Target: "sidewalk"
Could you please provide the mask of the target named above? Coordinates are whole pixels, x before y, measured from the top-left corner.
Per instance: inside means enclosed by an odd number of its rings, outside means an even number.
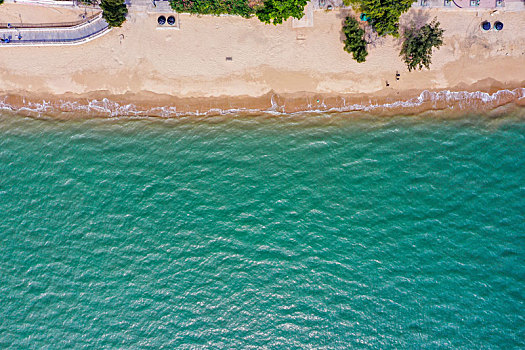
[[[77,6],[77,2],[75,1],[63,1],[43,0],[4,0],[4,3],[11,3],[30,4],[34,4],[52,6],[57,6],[72,7]]]
[[[17,29],[16,27],[7,29],[0,29],[0,48],[14,46],[39,46],[43,45],[72,44],[76,44],[88,41],[103,34],[109,30],[107,22],[100,15],[90,21],[73,27],[61,28],[23,28]]]
[[[444,0],[417,0],[412,7],[419,8],[428,8],[459,9],[470,10],[491,9],[495,9],[511,11],[521,11],[525,10],[525,2],[522,0],[504,0],[500,1],[494,0],[479,0],[475,1],[467,0],[452,0],[448,1]]]

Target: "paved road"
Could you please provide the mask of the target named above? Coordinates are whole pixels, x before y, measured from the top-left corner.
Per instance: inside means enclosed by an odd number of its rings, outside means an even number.
[[[42,45],[65,44],[74,44],[90,40],[92,38],[102,34],[108,29],[108,23],[100,16],[88,22],[74,27],[64,28],[25,28],[19,29],[15,28],[7,29],[0,29],[0,47],[24,45]]]

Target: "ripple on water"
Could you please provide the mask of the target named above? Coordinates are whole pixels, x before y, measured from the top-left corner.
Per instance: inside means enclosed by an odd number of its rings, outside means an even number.
[[[517,348],[525,346],[521,336],[524,310],[524,237],[525,129],[522,117],[511,115],[496,119],[478,116],[450,119],[399,117],[378,119],[343,114],[302,117],[221,118],[213,120],[116,120],[56,121],[11,117],[0,118],[0,251],[3,262],[0,266],[0,347],[151,347],[214,348],[221,347],[317,348],[494,347]]]

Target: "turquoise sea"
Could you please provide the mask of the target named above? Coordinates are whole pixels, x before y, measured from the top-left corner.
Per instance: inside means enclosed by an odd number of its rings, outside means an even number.
[[[25,349],[116,348],[123,349],[186,348],[351,349],[427,348],[434,349],[525,348],[525,119],[522,111],[514,110],[492,115],[376,117],[357,113],[252,116],[180,117],[171,119],[137,118],[94,118],[67,121],[44,117],[30,118],[1,111],[0,115],[0,348]]]

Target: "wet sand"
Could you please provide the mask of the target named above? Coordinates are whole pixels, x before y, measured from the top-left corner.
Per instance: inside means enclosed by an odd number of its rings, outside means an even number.
[[[156,30],[156,15],[131,11],[126,24],[91,42],[77,46],[0,48],[1,106],[15,109],[23,107],[33,111],[82,111],[88,114],[147,114],[165,116],[188,114],[236,112],[252,113],[262,111],[291,113],[306,110],[371,110],[389,113],[451,108],[462,109],[493,108],[506,103],[523,103],[525,80],[525,34],[522,30],[524,12],[497,13],[491,16],[490,11],[432,10],[413,10],[403,16],[402,26],[412,21],[423,23],[437,17],[445,31],[444,45],[434,53],[430,70],[408,72],[399,56],[400,41],[393,38],[378,38],[370,45],[367,62],[359,64],[343,51],[340,30],[346,11],[314,12],[314,27],[293,29],[290,20],[281,26],[262,25],[257,19],[180,15],[180,30]],[[484,20],[501,20],[506,25],[501,32],[482,32],[478,25]],[[402,75],[395,80],[396,71]],[[3,15],[0,7],[0,23]]]

